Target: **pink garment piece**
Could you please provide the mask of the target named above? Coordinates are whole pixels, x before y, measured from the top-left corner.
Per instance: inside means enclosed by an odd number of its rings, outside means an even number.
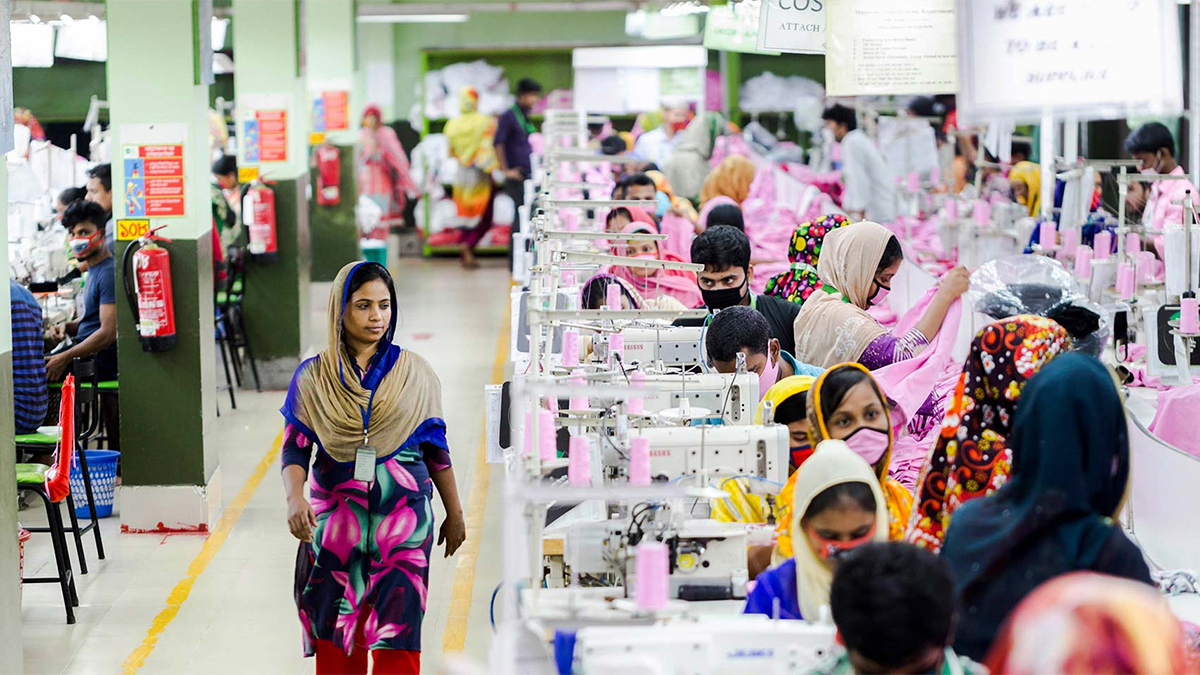
[[[1200,437],[1195,432],[1195,420],[1200,417],[1200,384],[1191,385],[1159,392],[1156,414],[1148,429],[1153,434],[1163,441],[1196,457],[1200,457]]]
[[[686,262],[690,262],[690,248],[695,235],[695,229],[693,225],[687,218],[669,212],[663,216],[659,229],[661,233],[667,235],[667,239],[659,242],[660,251],[673,255]]]
[[[1185,198],[1186,192],[1190,190],[1195,200],[1200,193],[1190,180],[1165,180],[1152,183],[1151,191],[1144,212],[1153,215],[1149,224],[1152,229],[1160,231],[1168,225],[1182,225],[1183,206],[1171,203]],[[1182,166],[1177,166],[1169,175],[1185,175],[1186,173]],[[1162,255],[1161,246],[1158,246],[1160,255]]]
[[[796,204],[777,202],[775,189],[776,173],[782,171],[779,166],[768,162],[759,163],[747,200],[741,205],[746,232],[751,244],[751,258],[757,268],[750,288],[757,293],[762,293],[771,277],[788,270],[787,252],[794,232],[801,223],[795,210]],[[779,263],[778,267],[766,264]]]
[[[944,378],[948,368],[961,373],[961,363],[955,364],[952,353],[962,314],[962,300],[956,300],[951,306],[940,329],[923,351],[915,357],[880,368],[872,373],[886,395],[897,404],[902,416],[899,420],[892,418],[893,426],[899,429],[905,427]],[[926,311],[937,291],[936,286],[929,289],[925,295],[901,318],[893,332],[897,335],[903,335],[913,328]]]

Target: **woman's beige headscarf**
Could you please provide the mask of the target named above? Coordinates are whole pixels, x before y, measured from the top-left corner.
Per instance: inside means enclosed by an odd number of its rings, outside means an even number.
[[[282,412],[289,422],[300,423],[302,432],[316,434],[314,439],[335,461],[354,462],[357,448],[364,444],[363,413],[370,405],[370,418],[367,442],[380,458],[391,455],[405,444],[419,427],[431,420],[441,424],[441,384],[429,363],[419,355],[391,344],[397,320],[394,310],[391,325],[383,338],[373,365],[362,382],[356,373],[353,360],[344,343],[342,317],[347,286],[353,273],[359,266],[372,263],[354,262],[343,267],[333,283],[328,304],[328,347],[316,357],[302,364],[294,377]],[[372,402],[371,390],[364,385],[378,380]],[[396,303],[393,290],[392,307]]]
[[[826,369],[840,363],[858,361],[871,342],[887,332],[867,311],[875,273],[892,233],[877,223],[865,221],[833,230],[826,235],[817,270],[824,287],[806,300],[794,323],[797,360]]]
[[[882,542],[888,540],[888,517],[884,496],[877,477],[866,461],[852,451],[844,441],[826,440],[819,444],[812,456],[797,469],[791,519],[794,557],[796,561],[797,593],[802,616],[809,621],[819,620],[821,605],[828,605],[832,579],[832,570],[812,549],[802,528],[801,522],[812,501],[825,490],[843,483],[862,482],[869,486],[875,501],[876,522],[874,541]]]
[[[705,180],[700,192],[701,204],[719,196],[727,196],[741,205],[748,199],[756,173],[756,167],[753,161],[740,155],[732,155],[722,160]]]

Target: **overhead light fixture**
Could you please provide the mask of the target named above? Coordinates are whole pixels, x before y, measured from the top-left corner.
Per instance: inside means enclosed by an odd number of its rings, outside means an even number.
[[[469,14],[407,14],[397,13],[395,14],[383,14],[361,15],[357,17],[357,22],[370,24],[419,23],[462,23],[469,20]]]
[[[95,22],[99,22],[99,18],[96,15],[92,14],[93,15],[89,15],[88,19],[91,21]]]
[[[70,23],[73,21],[73,17],[67,14],[62,14],[59,18],[61,22],[66,23]]]
[[[39,16],[30,14],[29,21],[35,24],[41,23],[41,20]]]
[[[697,14],[704,14],[709,12],[709,6],[696,0],[681,0],[683,1],[672,2],[663,7],[660,13],[664,16],[685,16]]]

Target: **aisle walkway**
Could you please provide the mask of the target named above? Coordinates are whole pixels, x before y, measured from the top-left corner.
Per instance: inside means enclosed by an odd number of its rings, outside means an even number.
[[[229,411],[227,396],[220,399],[222,413],[213,432],[220,451],[222,498],[231,517],[236,510],[229,508],[242,492],[244,509],[209,562],[204,561],[220,541],[220,529],[210,536],[120,535],[117,517],[103,523],[108,560],[98,561],[90,538],[86,547],[91,574],[79,577],[78,624],[67,627],[57,586],[27,586],[23,603],[25,672],[31,675],[66,673],[312,673],[313,664],[301,658],[299,627],[292,598],[292,572],[297,544],[287,531],[285,505],[277,458],[282,392],[242,393],[238,395],[239,410]],[[406,260],[396,276],[401,318],[397,342],[429,358],[442,379],[445,414],[463,508],[470,504],[473,487],[488,485],[489,499],[477,501],[477,517],[483,516],[483,530],[467,534],[477,537],[479,566],[472,582],[467,557],[472,547],[447,562],[435,548],[423,636],[425,673],[437,673],[444,645],[462,647],[465,655],[483,664],[490,642],[488,603],[499,576],[498,507],[499,470],[477,465],[482,433],[483,388],[492,378],[509,285],[501,262],[484,260],[484,269],[465,275],[453,261]],[[27,573],[46,574],[54,562],[46,536],[38,534],[26,552]],[[328,284],[316,284],[313,293],[314,339],[323,347]],[[26,526],[45,522],[40,508],[19,514]],[[183,600],[174,618],[166,611],[171,598]],[[186,579],[199,571],[188,593]],[[443,517],[440,502],[435,499],[438,520]]]

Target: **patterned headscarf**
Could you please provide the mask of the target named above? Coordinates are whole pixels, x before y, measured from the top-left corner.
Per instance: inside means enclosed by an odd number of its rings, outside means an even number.
[[[765,290],[765,294],[783,298],[800,306],[815,291],[823,287],[816,268],[825,237],[830,231],[852,223],[847,217],[839,214],[824,216],[817,220],[803,223],[794,232],[789,249],[788,259],[792,264],[789,270],[768,280]]]
[[[941,432],[922,470],[907,536],[908,541],[936,552],[940,551],[953,512],[965,502],[991,494],[1008,480],[1012,465],[1012,450],[1006,445],[1019,399],[1026,382],[1052,359],[1069,350],[1070,337],[1062,327],[1051,319],[1032,315],[1020,315],[987,325],[976,337],[946,413]]]
[[[1090,572],[1077,572],[1061,576],[1042,585],[1020,603],[1007,620],[986,661],[991,672],[1018,675],[1048,672],[1068,674],[1125,673],[1141,675],[1197,673],[1196,664],[1189,662],[1185,642],[1185,632],[1165,598],[1152,587],[1138,582]]]

